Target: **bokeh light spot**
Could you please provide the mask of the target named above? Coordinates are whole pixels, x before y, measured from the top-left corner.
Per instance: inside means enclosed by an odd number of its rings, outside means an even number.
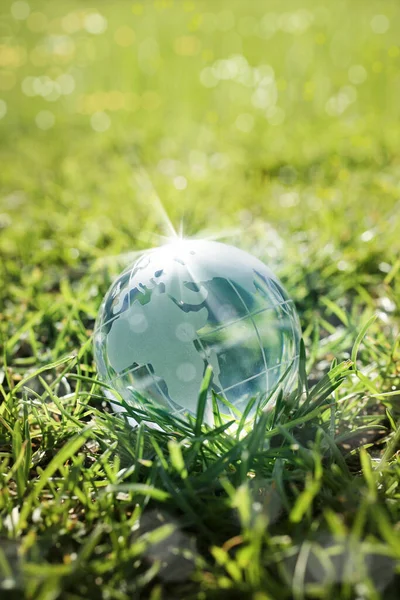
[[[84,27],[88,33],[95,35],[99,35],[105,32],[107,28],[107,21],[105,17],[99,13],[95,12],[96,13],[91,13],[85,16],[84,21]]]
[[[378,14],[374,16],[373,16],[370,23],[372,31],[376,34],[383,34],[387,32],[389,28],[390,24],[390,22],[387,16],[383,14]]]
[[[68,74],[69,73],[65,73],[56,78],[56,82],[58,85],[62,94],[64,95],[68,95],[72,93],[74,91],[75,87],[75,80],[72,75]]]
[[[381,73],[383,69],[383,65],[381,61],[374,61],[372,65],[372,69],[374,73]]]
[[[122,26],[115,31],[114,38],[117,44],[122,47],[128,47],[132,45],[135,41],[135,33],[133,29],[128,26]]]
[[[93,114],[90,120],[93,130],[97,132],[103,132],[109,129],[111,124],[111,120],[109,116],[104,112],[100,111]]]
[[[279,18],[279,26],[281,30],[287,33],[296,34],[301,34],[305,32],[310,26],[314,20],[314,16],[311,12],[304,9],[301,9],[297,11],[292,13],[283,13]]]
[[[183,176],[178,176],[173,179],[173,181],[174,187],[178,190],[182,190],[186,189],[187,185],[187,179]]]
[[[355,87],[350,85],[342,87],[337,94],[329,98],[325,105],[325,109],[328,115],[333,116],[338,116],[342,114],[350,105],[356,101],[357,97],[357,91]]]
[[[365,242],[369,242],[370,241],[375,237],[375,233],[374,232],[370,230],[367,230],[363,232],[360,237],[361,241]]]
[[[298,193],[294,191],[292,192],[288,192],[281,195],[279,199],[279,203],[282,207],[289,208],[290,208],[297,205],[300,201],[300,197]]]
[[[348,73],[348,77],[350,82],[356,85],[362,84],[367,78],[367,72],[365,68],[361,65],[354,65],[349,68]]]
[[[25,64],[26,60],[26,51],[25,47],[21,46],[16,46],[4,44],[0,46],[0,66],[12,68],[18,68]]]
[[[136,3],[134,3],[132,7],[132,13],[136,15],[140,15],[142,14],[144,9],[142,4],[138,2]]]
[[[148,329],[149,325],[147,318],[142,314],[135,314],[130,316],[129,321],[129,326],[132,331],[136,333],[142,333]]]
[[[18,0],[12,4],[11,7],[11,13],[15,20],[23,20],[27,19],[30,13],[30,7],[28,3],[22,0]]]
[[[178,377],[181,381],[188,382],[192,381],[196,376],[196,368],[193,364],[189,363],[182,363],[177,367],[176,372],[177,377]]]
[[[320,32],[316,34],[314,39],[317,45],[324,45],[326,42],[326,37],[324,33]]]
[[[43,130],[47,130],[51,129],[54,125],[55,123],[55,119],[54,114],[50,111],[46,110],[42,110],[36,115],[35,120],[36,124],[38,128]]]
[[[276,14],[272,13],[266,13],[262,18],[259,27],[259,34],[262,38],[266,39],[270,39],[275,33],[278,27],[278,18]]]
[[[61,23],[63,30],[67,33],[72,34],[76,32],[80,29],[82,25],[80,15],[75,12],[71,12],[62,18]]]
[[[174,48],[176,54],[182,56],[193,56],[198,54],[200,50],[201,46],[199,39],[195,36],[182,36],[175,39]]]
[[[125,96],[120,90],[114,90],[107,93],[105,100],[105,104],[107,109],[112,111],[116,111],[125,108],[126,102]]]

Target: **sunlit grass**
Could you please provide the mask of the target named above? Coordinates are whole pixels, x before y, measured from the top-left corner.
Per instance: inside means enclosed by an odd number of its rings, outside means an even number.
[[[34,600],[220,599],[397,598],[400,583],[399,478],[399,280],[400,266],[399,143],[399,10],[396,1],[317,4],[288,2],[100,2],[85,6],[80,2],[6,2],[0,8],[0,328],[2,348],[0,370],[0,598]],[[276,391],[273,410],[260,408],[256,420],[225,422],[214,405],[213,423],[204,417],[205,380],[199,398],[197,420],[182,420],[146,404],[140,411],[115,398],[139,425],[132,429],[121,415],[110,413],[107,387],[99,382],[94,367],[91,340],[98,307],[113,278],[143,250],[166,242],[172,236],[226,240],[256,254],[277,272],[295,301],[301,319],[304,341],[297,389],[286,397]]]

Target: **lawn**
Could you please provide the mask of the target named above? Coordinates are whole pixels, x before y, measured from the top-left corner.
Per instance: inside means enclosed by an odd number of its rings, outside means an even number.
[[[0,592],[1,600],[209,600],[398,599],[400,584],[400,349],[399,345],[400,265],[400,10],[397,0],[321,2],[148,0],[144,2],[2,1],[0,12]],[[304,334],[297,387],[287,396],[277,395],[275,408],[228,429],[221,421],[210,427],[200,418],[208,381],[200,391],[198,419],[180,420],[154,408],[127,409],[141,424],[135,429],[110,411],[105,388],[96,376],[91,339],[98,307],[111,282],[140,250],[159,244],[170,232],[170,222],[186,236],[214,236],[256,254],[278,274],[296,304]]]

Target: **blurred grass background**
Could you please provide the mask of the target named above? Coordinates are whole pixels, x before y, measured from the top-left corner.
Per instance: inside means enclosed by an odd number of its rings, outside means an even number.
[[[241,599],[330,597],[397,598],[399,526],[398,467],[398,363],[400,236],[400,68],[400,11],[398,1],[237,1],[56,2],[3,0],[0,10],[0,322],[3,351],[0,385],[4,399],[0,407],[1,540],[11,571],[0,582],[4,598],[105,598],[217,598],[223,589]],[[160,589],[155,568],[130,567],[141,550],[129,550],[130,530],[139,510],[147,506],[133,492],[97,497],[98,489],[119,482],[119,455],[140,458],[144,449],[94,409],[99,399],[89,340],[100,299],[124,261],[115,257],[158,243],[168,230],[165,214],[187,235],[229,234],[228,240],[256,253],[277,271],[295,300],[302,322],[311,386],[328,370],[333,359],[349,359],[355,338],[371,315],[379,314],[358,354],[360,371],[336,392],[338,444],[352,473],[325,470],[312,480],[310,461],[318,461],[318,452],[297,456],[294,437],[285,445],[285,493],[270,459],[259,457],[258,475],[278,486],[284,515],[258,546],[259,524],[244,522],[246,471],[226,440],[230,461],[223,475],[234,480],[228,494],[218,496],[206,486],[193,497],[211,508],[196,519],[174,499],[185,527],[189,522],[205,562],[189,568],[183,591]],[[305,572],[312,535],[323,536],[356,534],[356,553],[368,555],[367,575],[335,578],[326,585]],[[117,457],[76,441],[74,437],[94,415],[102,425],[103,435]],[[159,486],[157,500],[169,490],[165,460],[150,470],[147,453],[136,480]],[[239,528],[248,544],[236,562],[219,546]],[[176,448],[158,441],[175,478]],[[62,371],[66,354],[79,351],[72,374]],[[376,554],[390,561],[389,572],[375,574]],[[218,515],[212,553],[205,529]],[[37,373],[48,366],[51,374],[44,385]],[[360,444],[369,448],[373,467],[359,450]],[[149,180],[162,200],[163,210],[149,187]],[[175,434],[189,456],[186,437]],[[229,511],[239,508],[241,527]],[[21,395],[25,379],[31,390]],[[159,546],[148,564],[157,562]],[[332,419],[326,408],[321,421]],[[217,441],[214,460],[222,453]],[[111,527],[97,530],[98,521]]]
[[[398,36],[400,17],[397,2],[308,3],[250,2],[128,2],[87,4],[82,2],[32,3],[21,1],[2,4],[0,64],[1,124],[2,252],[20,257],[22,265],[61,256],[78,264],[107,247],[114,253],[134,247],[140,230],[154,230],[162,218],[138,192],[133,170],[138,164],[145,166],[174,224],[184,221],[184,231],[189,235],[205,228],[246,227],[255,216],[271,222],[288,243],[294,231],[316,238],[319,251],[330,245],[352,246],[366,230],[384,238],[394,233],[398,190],[398,159],[400,78]]]

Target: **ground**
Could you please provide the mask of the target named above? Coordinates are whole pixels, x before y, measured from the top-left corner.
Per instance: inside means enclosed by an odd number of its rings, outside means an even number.
[[[252,2],[159,1],[133,2],[32,2],[4,0],[0,20],[0,304],[1,357],[0,374],[0,597],[37,600],[214,599],[397,598],[400,583],[399,396],[400,140],[399,10],[397,2]],[[197,420],[179,421],[158,410],[129,411],[142,424],[134,430],[110,411],[94,366],[91,336],[98,307],[110,283],[140,249],[159,244],[159,235],[171,236],[171,226],[187,235],[221,236],[258,256],[277,272],[297,306],[304,337],[297,390],[276,399],[275,409],[228,429],[216,414],[214,428],[202,424],[207,378],[200,393]]]

